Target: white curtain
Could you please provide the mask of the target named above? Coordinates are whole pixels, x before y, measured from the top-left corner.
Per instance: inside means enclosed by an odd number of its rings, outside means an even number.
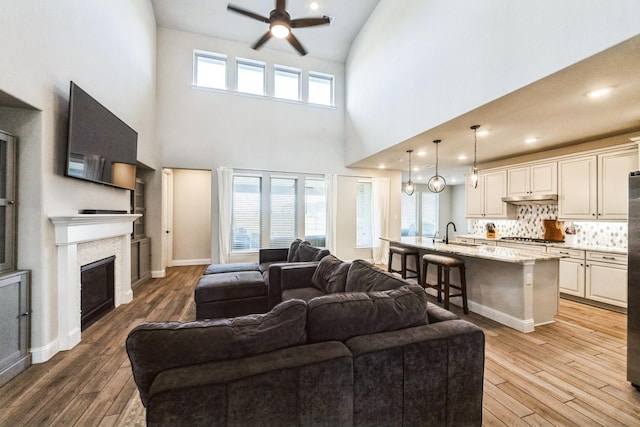
[[[333,255],[337,256],[337,235],[336,231],[337,221],[337,208],[338,192],[337,190],[338,176],[334,174],[326,174],[325,177],[326,186],[327,208],[326,241],[326,246]]]
[[[233,168],[218,167],[217,172],[218,179],[219,225],[219,260],[221,264],[228,263],[231,249],[230,241],[231,239],[232,215],[232,202],[233,180]]]
[[[372,180],[372,253],[374,264],[387,264],[388,260],[388,242],[380,240],[380,237],[388,237],[389,227],[389,210],[390,180],[387,176],[378,178],[374,177]]]

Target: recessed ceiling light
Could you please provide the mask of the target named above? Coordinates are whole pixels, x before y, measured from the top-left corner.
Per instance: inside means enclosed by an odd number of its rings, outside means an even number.
[[[538,141],[538,138],[534,137],[531,137],[524,140],[524,142],[528,144],[534,143],[534,142]]]
[[[481,131],[477,131],[477,136],[485,136],[489,134],[490,133],[489,130],[479,130]]]
[[[316,1],[310,3],[310,9],[313,10],[318,10],[319,6],[318,2],[314,2]]]
[[[457,159],[462,161],[467,159],[467,156],[465,155],[460,155],[457,157],[459,158]]]
[[[588,92],[586,95],[591,98],[596,98],[601,97],[609,93],[609,92],[613,89],[609,87],[605,87]]]
[[[452,178],[451,179],[451,183],[456,183],[457,181],[458,180],[454,177]]]
[[[383,164],[381,164],[377,167],[380,169],[385,169],[385,165]]]
[[[424,151],[418,151],[416,154],[419,156],[424,157],[422,156],[426,156],[426,152]]]
[[[419,167],[415,166],[414,168],[413,166],[413,171],[418,171],[421,169]]]

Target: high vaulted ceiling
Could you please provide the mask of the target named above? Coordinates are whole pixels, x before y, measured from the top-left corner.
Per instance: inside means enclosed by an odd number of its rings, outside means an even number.
[[[386,169],[403,171],[406,179],[408,168],[407,149],[413,149],[413,181],[425,183],[434,174],[435,154],[433,140],[439,139],[443,141],[439,146],[439,172],[450,182],[461,182],[473,162],[473,134],[470,125],[480,124],[482,130],[489,130],[489,135],[478,137],[478,163],[484,163],[637,130],[640,136],[640,35],[632,39],[449,121],[349,166],[378,169],[382,164]],[[226,10],[229,3],[265,16],[275,7],[275,0],[152,0],[157,22],[159,26],[252,44],[265,33],[268,25]],[[328,26],[295,29],[294,33],[312,56],[338,62],[344,62],[354,39],[380,0],[317,0],[318,10],[311,10],[311,0],[288,0],[286,6],[293,19],[326,15],[332,17],[332,24]],[[271,39],[263,48],[296,53],[287,41]],[[608,95],[593,99],[586,96],[588,92],[602,87],[613,88]],[[526,143],[527,138],[536,138],[536,142]]]

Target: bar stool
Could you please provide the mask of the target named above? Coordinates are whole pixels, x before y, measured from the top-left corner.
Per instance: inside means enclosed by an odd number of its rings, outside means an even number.
[[[437,290],[437,298],[438,302],[442,302],[442,294],[444,294],[444,308],[449,310],[449,299],[453,297],[462,297],[464,314],[468,314],[468,308],[466,282],[465,267],[464,261],[457,258],[433,254],[427,254],[422,257],[423,262],[421,284],[424,288],[433,288]],[[427,283],[428,264],[432,264],[437,266],[437,284],[431,284]],[[460,275],[460,285],[455,285],[450,283],[450,274],[451,268],[458,268]],[[450,294],[450,287],[461,291],[457,294]]]
[[[389,246],[389,257],[388,272],[396,273],[400,273],[403,279],[411,278],[415,278],[420,280],[420,264],[419,251],[415,249],[393,246]],[[393,270],[392,266],[393,258],[394,254],[400,255],[401,259],[401,270]],[[415,258],[416,271],[408,268],[407,267],[407,257],[414,256]],[[416,274],[407,278],[407,272]]]

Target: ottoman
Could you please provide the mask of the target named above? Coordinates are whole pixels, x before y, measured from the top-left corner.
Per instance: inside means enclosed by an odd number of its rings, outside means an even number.
[[[250,314],[264,313],[268,311],[267,288],[262,275],[259,271],[239,271],[232,272],[203,275],[197,284],[194,295],[196,307],[196,320],[207,319],[233,317]]]
[[[204,273],[205,275],[212,274],[227,273],[231,272],[252,271],[260,271],[260,267],[258,263],[233,263],[229,264],[212,264],[208,266]]]

